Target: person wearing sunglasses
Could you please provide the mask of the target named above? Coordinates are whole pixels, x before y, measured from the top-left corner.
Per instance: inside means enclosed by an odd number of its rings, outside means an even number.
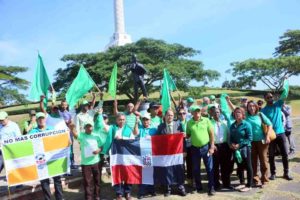
[[[192,187],[193,184],[192,183],[193,178],[192,173],[192,160],[191,147],[191,143],[190,138],[185,138],[185,155],[186,173],[186,177],[189,185]],[[177,113],[178,123],[180,123],[184,132],[185,133],[186,133],[187,119],[187,114],[185,109],[184,108],[180,108]]]
[[[271,180],[275,180],[276,176],[275,155],[275,149],[277,145],[279,146],[284,170],[283,178],[287,180],[293,180],[289,173],[289,169],[288,154],[287,150],[288,148],[287,138],[286,138],[284,126],[282,119],[282,107],[284,104],[284,100],[287,98],[289,90],[289,84],[287,79],[285,79],[284,82],[283,87],[283,91],[281,95],[279,100],[275,101],[272,93],[271,92],[267,92],[264,96],[264,98],[266,102],[266,106],[261,110],[263,114],[264,114],[269,118],[273,125],[273,128],[276,134],[276,139],[272,141],[269,145],[269,159],[270,169],[271,175],[269,179]]]

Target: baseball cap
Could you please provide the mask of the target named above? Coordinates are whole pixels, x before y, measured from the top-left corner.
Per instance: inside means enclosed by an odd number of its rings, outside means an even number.
[[[193,112],[197,110],[199,110],[200,112],[201,108],[201,107],[197,105],[192,106],[190,107],[190,111]]]
[[[149,106],[149,109],[146,111],[150,112],[150,109],[155,108],[159,108],[160,105],[159,104],[155,102],[151,102]]]
[[[189,103],[194,103],[194,99],[192,97],[188,97],[186,101]]]
[[[36,111],[34,110],[30,110],[29,113],[31,115],[36,115]]]
[[[85,105],[89,104],[90,103],[86,100],[82,100],[84,101],[80,104]]]
[[[146,112],[144,112],[141,116],[141,118],[151,119],[151,117],[150,113]]]
[[[102,114],[103,118],[106,119],[108,118],[108,115],[106,114]]]
[[[210,95],[209,98],[211,100],[215,100],[215,96],[214,95]]]
[[[0,114],[0,120],[3,120],[7,118],[8,116],[8,115],[5,111],[1,111]]]
[[[45,114],[42,112],[38,112],[36,115],[37,120],[38,119],[41,118],[45,118]]]

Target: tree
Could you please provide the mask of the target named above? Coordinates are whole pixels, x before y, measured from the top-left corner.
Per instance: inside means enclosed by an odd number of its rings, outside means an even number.
[[[280,37],[279,46],[275,48],[274,56],[292,56],[299,55],[300,49],[300,30],[288,30]]]
[[[22,103],[26,102],[25,95],[20,93],[19,94],[19,90],[27,89],[29,82],[21,78],[17,77],[18,72],[19,73],[26,72],[28,69],[24,67],[12,66],[1,66],[0,64],[0,105],[15,103]]]
[[[132,79],[125,72],[125,66],[131,62],[131,57],[133,53],[137,55],[138,61],[144,64],[148,72],[145,78],[145,85],[150,93],[153,88],[153,83],[162,80],[163,72],[162,74],[163,68],[167,68],[179,89],[187,89],[189,81],[193,80],[205,82],[217,79],[220,75],[217,71],[211,70],[204,70],[202,62],[189,59],[190,58],[200,53],[200,52],[191,48],[178,44],[169,44],[161,40],[157,40],[144,38],[134,43],[123,46],[110,48],[106,52],[77,54],[65,55],[61,60],[67,63],[67,67],[58,69],[55,74],[55,81],[53,85],[56,91],[62,92],[66,91],[76,75],[80,64],[84,65],[94,80],[101,89],[106,88],[113,68],[114,63],[118,63],[118,79],[117,84],[118,94],[125,94],[131,99],[133,99],[133,86]]]
[[[255,87],[258,81],[262,81],[267,87],[277,93],[281,88],[283,83],[284,77],[290,77],[294,75],[299,75],[300,71],[300,56],[290,56],[288,57],[283,57],[264,59],[249,59],[245,61],[241,62],[234,62],[230,64],[233,66],[233,76],[236,77],[237,81],[241,88],[246,87],[250,88]]]
[[[233,66],[232,73],[233,76],[236,77],[235,84],[242,88],[250,88],[255,87],[258,81],[262,81],[268,88],[275,92],[277,92],[281,89],[283,82],[284,77],[288,77],[295,76],[299,75],[300,71],[300,56],[296,56],[300,53],[300,30],[288,30],[280,37],[279,46],[275,48],[274,56],[277,58],[261,59],[249,59],[242,62],[234,62],[230,64]]]

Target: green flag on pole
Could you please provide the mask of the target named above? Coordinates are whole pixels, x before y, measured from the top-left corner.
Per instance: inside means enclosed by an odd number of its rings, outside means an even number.
[[[48,91],[51,85],[48,77],[47,72],[44,66],[42,58],[39,53],[38,55],[38,59],[35,71],[33,82],[32,82],[30,90],[29,99],[33,101],[38,101],[40,100],[40,96],[43,95],[45,96],[44,101],[44,105],[46,109],[48,97]]]
[[[168,69],[164,69],[166,72],[166,77],[168,82],[169,90],[172,91],[177,90],[177,88],[175,84],[175,83],[170,75],[170,73],[166,70]]]
[[[82,64],[81,65],[79,71],[76,77],[72,83],[66,94],[66,100],[69,105],[70,108],[72,108],[75,106],[79,99],[83,97],[95,84],[94,82]]]
[[[161,101],[163,114],[165,114],[165,113],[171,106],[170,90],[169,87],[169,81],[167,73],[167,71],[168,70],[164,69],[162,90],[161,94],[162,96]]]
[[[117,88],[117,64],[115,64],[113,69],[111,75],[108,88],[108,92],[110,95],[111,96],[114,98],[116,98]]]

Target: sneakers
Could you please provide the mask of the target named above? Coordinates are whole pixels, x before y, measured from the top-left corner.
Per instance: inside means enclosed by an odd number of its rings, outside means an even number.
[[[269,178],[269,180],[275,180],[276,179],[276,175],[274,174],[272,174]]]
[[[213,188],[208,191],[208,196],[212,196],[216,194],[216,192]]]
[[[244,184],[242,184],[237,186],[233,189],[237,190],[240,190],[246,187]]]
[[[289,181],[294,179],[293,178],[293,177],[288,174],[284,174],[283,177],[285,179]]]
[[[238,191],[243,192],[247,192],[253,189],[250,187],[245,187],[243,188]]]
[[[180,190],[179,193],[180,196],[186,196],[187,194],[185,190]]]

